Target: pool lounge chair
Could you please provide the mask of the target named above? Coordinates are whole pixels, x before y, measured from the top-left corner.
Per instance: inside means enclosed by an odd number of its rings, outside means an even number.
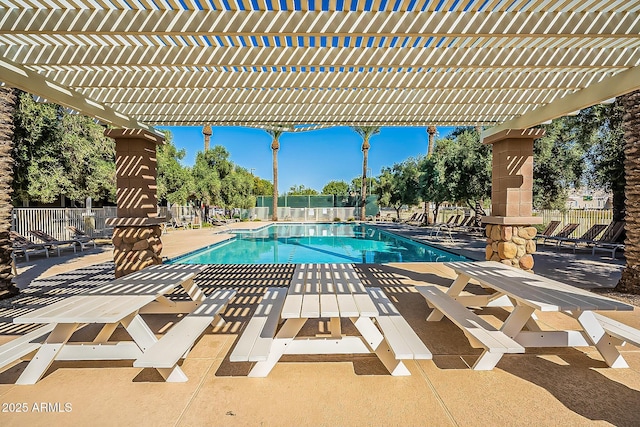
[[[412,219],[405,221],[405,223],[409,224],[418,225],[422,225],[424,221],[424,213],[417,213],[417,215]]]
[[[418,216],[419,212],[415,212],[406,220],[401,221],[407,223],[415,221],[417,216]]]
[[[568,237],[579,227],[579,223],[569,223],[564,226],[559,232],[552,236],[546,236],[541,239],[544,246],[548,240],[555,242],[557,245],[558,238],[564,238]]]
[[[544,231],[543,231],[536,236],[537,240],[547,238],[552,236],[553,232],[557,229],[560,224],[560,221],[557,221],[553,220],[555,221],[550,221]]]
[[[179,220],[175,218],[172,218],[170,222],[172,228],[176,229],[177,228],[182,228],[186,230],[187,229],[191,227],[190,223],[185,221]]]
[[[28,262],[29,260],[29,255],[35,254],[44,253],[48,259],[49,255],[49,246],[45,244],[35,243],[32,242],[27,238],[14,231],[10,231],[10,238],[12,242],[12,257],[15,261],[15,256],[19,255],[23,255]]]
[[[77,252],[76,248],[76,244],[82,246],[78,241],[74,240],[59,240],[52,236],[41,230],[30,230],[29,233],[44,242],[53,249],[56,249],[59,257],[60,255],[60,250],[64,247],[71,247],[75,253]]]
[[[573,238],[569,237],[563,238],[561,237],[557,238],[557,247],[559,248],[565,245],[572,245],[573,247],[574,254],[579,244],[583,244],[586,245],[595,241],[595,240],[608,226],[604,224],[595,224],[586,231],[583,235],[578,238]]]
[[[592,242],[592,255],[595,255],[596,250],[599,250],[611,252],[613,258],[615,258],[615,252],[618,250],[624,250],[624,244],[620,240],[624,232],[625,226],[625,221],[613,221],[599,240]]]
[[[95,238],[91,236],[84,231],[74,226],[70,225],[66,227],[72,234],[73,232],[72,239],[75,240],[80,245],[82,252],[86,246],[87,248],[91,243],[93,246],[93,248],[96,248]]]

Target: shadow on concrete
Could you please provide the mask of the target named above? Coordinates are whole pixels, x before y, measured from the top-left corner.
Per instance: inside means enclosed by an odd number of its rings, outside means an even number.
[[[567,408],[572,411],[594,421],[605,421],[617,426],[637,426],[640,419],[640,391],[631,388],[607,377],[593,368],[606,368],[604,362],[597,361],[574,349],[571,353],[559,355],[568,365],[556,363],[539,357],[524,363],[517,357],[503,358],[498,366],[504,371],[528,381],[546,390]]]

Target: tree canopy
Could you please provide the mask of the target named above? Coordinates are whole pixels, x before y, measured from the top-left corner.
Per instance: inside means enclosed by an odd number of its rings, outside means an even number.
[[[378,197],[378,203],[382,206],[387,207],[391,207],[396,210],[398,219],[403,205],[416,205],[419,201],[419,179],[418,160],[410,158],[403,162],[394,164],[392,167],[387,167],[383,168],[381,174],[378,178],[378,183],[374,192]]]
[[[185,157],[186,153],[184,149],[178,150],[172,142],[172,136],[169,131],[165,131],[165,144],[157,146],[157,159],[158,163],[157,184],[157,188],[158,202],[163,203],[168,202],[172,204],[186,204],[187,200],[193,195],[195,188],[195,184],[190,169],[179,162]]]
[[[318,195],[319,193],[314,189],[305,187],[304,185],[292,185],[287,193],[287,195],[291,196],[306,195]]]
[[[14,203],[18,203],[23,199],[47,204],[55,202],[59,197],[67,197],[73,201],[84,201],[88,196],[97,201],[114,203],[116,196],[115,160],[115,143],[103,135],[104,128],[89,118],[69,112],[56,104],[36,103],[28,93],[20,93],[14,115],[14,184]]]
[[[349,186],[346,182],[342,181],[332,180],[325,185],[322,190],[320,194],[346,195],[349,190]]]

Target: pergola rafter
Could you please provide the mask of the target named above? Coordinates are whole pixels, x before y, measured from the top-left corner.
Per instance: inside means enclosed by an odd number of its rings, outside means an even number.
[[[0,67],[0,79],[31,91],[41,88],[47,93],[35,93],[52,101],[51,83],[74,94],[76,105],[99,105],[112,111],[108,123],[127,127],[131,122],[119,121],[119,115],[152,125],[230,125],[271,126],[275,124],[322,126],[353,124],[374,125],[494,125],[523,116],[536,117],[536,111],[599,83],[613,97],[620,90],[614,77],[640,65],[640,1],[602,0],[571,1],[525,0],[414,1],[346,0],[293,1],[251,0],[152,0],[3,0],[0,9],[0,57],[8,68]],[[37,84],[14,78],[16,69],[28,74]],[[601,101],[587,97],[586,103]]]

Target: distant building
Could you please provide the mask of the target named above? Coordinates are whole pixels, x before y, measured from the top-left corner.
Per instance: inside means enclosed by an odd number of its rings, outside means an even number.
[[[612,209],[612,194],[601,190],[595,190],[586,188],[586,189],[571,190],[566,203],[567,209]]]

